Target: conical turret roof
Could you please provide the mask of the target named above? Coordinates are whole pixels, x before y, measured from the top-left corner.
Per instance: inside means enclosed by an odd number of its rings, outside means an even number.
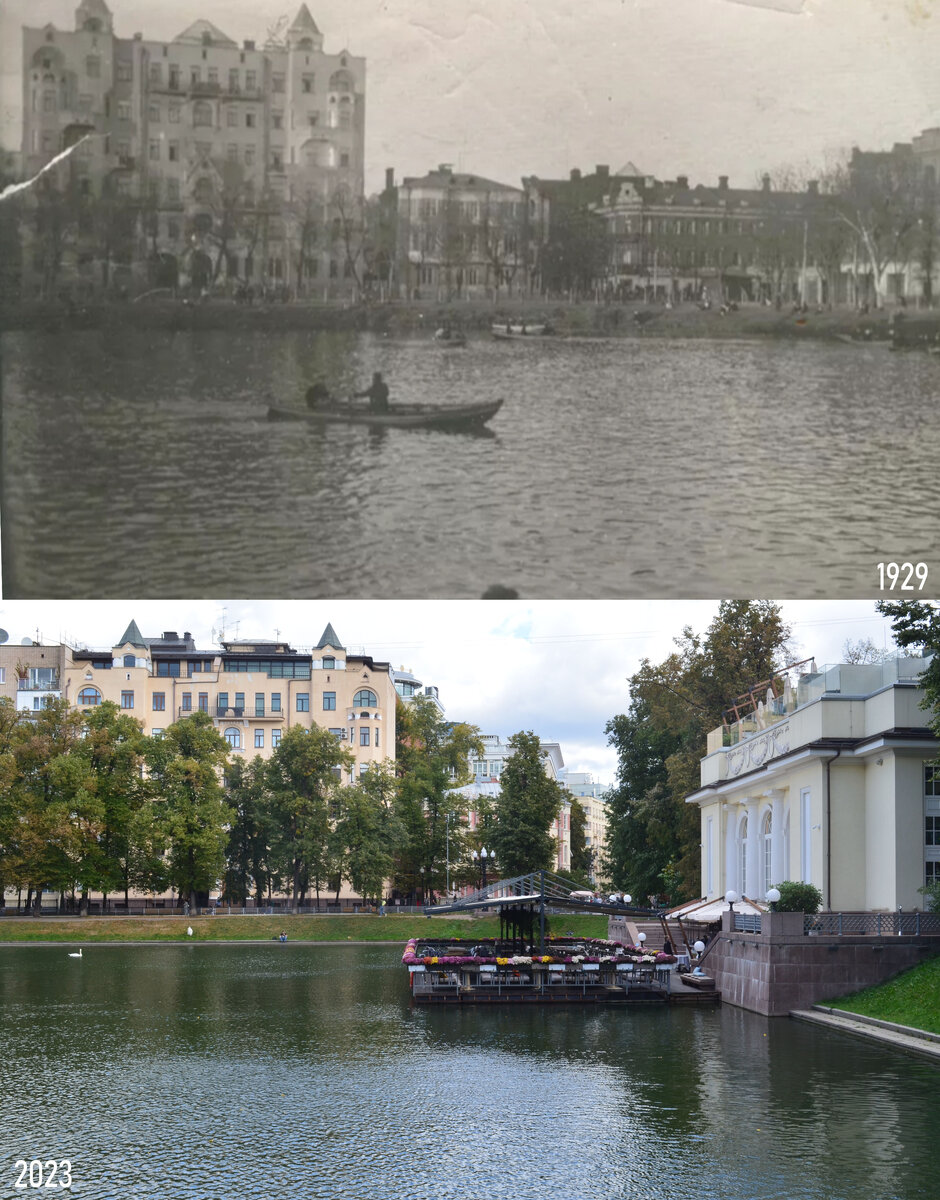
[[[316,649],[321,649],[328,647],[339,650],[345,648],[340,641],[333,628],[331,623],[328,623],[317,645]]]
[[[302,3],[292,24],[289,28],[289,32],[300,32],[311,33],[319,35],[320,32],[306,4]]]
[[[149,649],[140,632],[135,620],[132,620],[128,626],[122,637],[116,644],[116,646],[122,646],[128,644],[145,650]]]

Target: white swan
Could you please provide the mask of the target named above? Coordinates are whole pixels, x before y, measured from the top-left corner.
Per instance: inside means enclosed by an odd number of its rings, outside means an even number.
[[[69,957],[82,958],[82,949],[80,948],[78,952],[69,952]]]
[[[190,925],[187,929],[187,934],[190,938],[191,937],[193,936],[193,930],[191,926]]]

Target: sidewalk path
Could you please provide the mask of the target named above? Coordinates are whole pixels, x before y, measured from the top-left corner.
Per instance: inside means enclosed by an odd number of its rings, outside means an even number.
[[[901,1052],[926,1058],[940,1064],[940,1035],[820,1005],[814,1005],[811,1010],[792,1010],[789,1015],[794,1018],[823,1026],[827,1028],[878,1043]]]

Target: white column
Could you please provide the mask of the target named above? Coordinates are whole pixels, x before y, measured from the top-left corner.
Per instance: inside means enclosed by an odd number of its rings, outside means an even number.
[[[788,866],[784,861],[783,825],[784,821],[783,802],[785,792],[781,789],[773,789],[765,794],[771,801],[771,878],[767,886],[775,886],[785,879]]]
[[[725,860],[725,886],[722,895],[729,890],[738,890],[738,862],[736,852],[736,843],[735,832],[739,816],[738,805],[728,804],[723,806],[726,825]]]
[[[758,799],[749,797],[746,801],[747,818],[746,861],[746,888],[751,899],[757,897],[759,892],[759,865],[760,833],[758,825]]]

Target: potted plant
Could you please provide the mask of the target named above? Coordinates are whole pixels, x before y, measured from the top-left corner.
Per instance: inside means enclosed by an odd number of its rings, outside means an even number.
[[[803,913],[815,914],[820,908],[822,901],[822,894],[815,885],[800,881],[785,881],[775,886],[780,895],[771,906],[771,912],[766,915],[768,930],[780,934],[803,934]]]

